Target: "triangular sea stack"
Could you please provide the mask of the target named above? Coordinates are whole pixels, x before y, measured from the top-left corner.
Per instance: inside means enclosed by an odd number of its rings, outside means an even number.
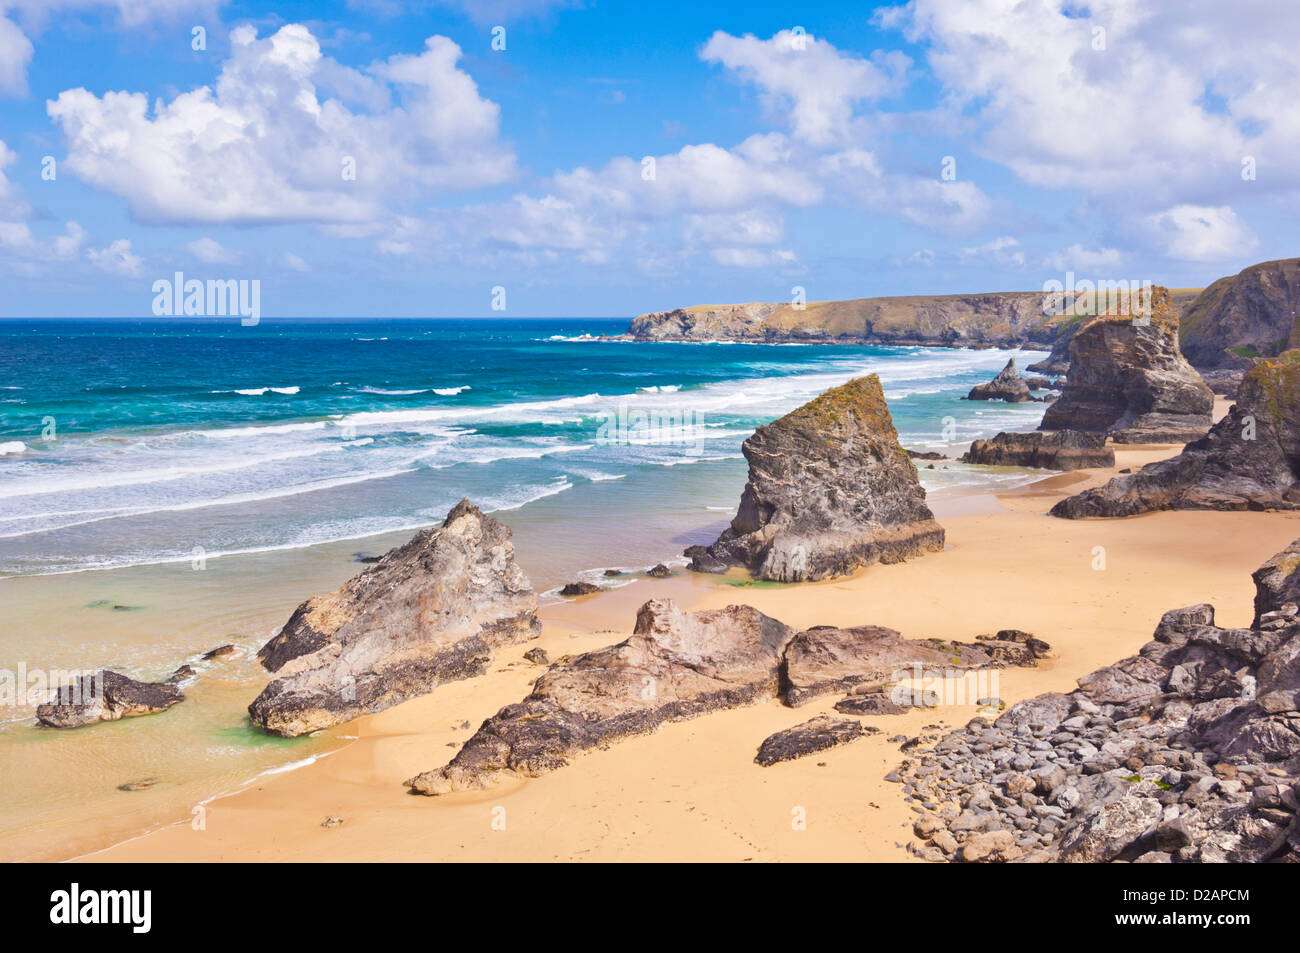
[[[758,578],[786,582],[816,580],[850,573],[873,562],[894,563],[943,548],[944,532],[927,506],[915,465],[900,445],[877,375],[868,375],[832,389],[776,421],[759,428],[741,447],[749,466],[749,478],[735,519],[712,546],[687,549],[695,571],[721,572],[732,566],[745,566]]]

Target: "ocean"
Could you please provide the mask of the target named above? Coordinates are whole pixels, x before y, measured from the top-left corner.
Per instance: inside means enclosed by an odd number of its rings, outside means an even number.
[[[318,739],[289,744],[254,732],[242,711],[266,680],[250,656],[301,600],[328,590],[419,528],[436,524],[464,496],[513,527],[520,561],[546,602],[569,579],[601,581],[604,568],[642,569],[660,562],[680,565],[684,546],[712,540],[733,515],[746,476],[740,445],[755,428],[853,376],[878,373],[905,447],[953,452],[974,438],[1037,426],[1044,406],[961,401],[1015,354],[1022,367],[1038,353],[912,347],[643,343],[598,340],[626,330],[626,319],[484,320],[264,320],[253,328],[228,320],[166,320],[0,320],[0,670],[111,666],[137,677],[158,677],[224,641],[241,646],[242,660],[205,669],[186,702],[164,715],[64,732],[37,729],[22,699],[0,712],[0,767],[8,780],[0,794],[0,837],[18,845],[13,856],[53,856],[82,846],[74,831],[90,812],[111,811],[124,836],[158,821],[181,800],[194,803],[266,771],[327,750]],[[932,499],[1023,482],[1027,474],[943,463],[919,473]],[[126,794],[117,785],[148,778],[157,786]]]

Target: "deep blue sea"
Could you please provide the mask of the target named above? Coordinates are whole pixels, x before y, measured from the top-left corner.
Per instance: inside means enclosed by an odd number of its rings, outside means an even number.
[[[0,575],[61,573],[301,548],[332,541],[358,540],[436,523],[461,496],[502,514],[599,512],[605,526],[653,524],[660,507],[675,507],[675,526],[646,558],[671,557],[686,513],[698,511],[700,524],[726,522],[745,479],[739,444],[755,429],[837,383],[865,373],[879,373],[905,446],[937,449],[1038,422],[1043,406],[966,403],[960,396],[1001,368],[1011,352],[958,349],[608,342],[591,338],[625,331],[626,319],[555,320],[267,320],[249,329],[231,321],[0,320]],[[1006,478],[957,466],[921,473],[930,490]],[[543,509],[563,497],[565,511]]]

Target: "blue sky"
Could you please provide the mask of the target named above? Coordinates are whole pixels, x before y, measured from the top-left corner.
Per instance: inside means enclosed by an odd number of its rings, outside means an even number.
[[[150,315],[153,281],[183,270],[187,277],[260,279],[264,315],[397,316],[622,316],[694,303],[788,299],[797,284],[813,300],[873,295],[1033,289],[1072,270],[1080,277],[1198,286],[1260,260],[1294,256],[1300,145],[1299,21],[1283,0],[1153,2],[1133,0],[913,0],[905,4],[630,3],[518,0],[261,4],[194,0],[0,0],[0,316]],[[505,288],[505,312],[492,311],[493,288]],[[194,50],[193,28],[203,27],[205,49]]]

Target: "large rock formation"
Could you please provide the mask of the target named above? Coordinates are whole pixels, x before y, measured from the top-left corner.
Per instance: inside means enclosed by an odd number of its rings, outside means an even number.
[[[1211,425],[1213,394],[1178,350],[1178,317],[1170,305],[1167,288],[1155,287],[1152,293],[1151,315],[1109,314],[1094,318],[1076,333],[1070,343],[1070,368],[1062,396],[1045,413],[1040,430],[1074,429],[1107,434],[1119,443],[1184,442],[1201,437]]]
[[[1276,360],[1261,362],[1245,376],[1232,409],[1204,438],[1187,445],[1179,456],[1149,464],[1134,474],[1115,477],[1109,483],[1057,502],[1050,514],[1067,518],[1127,516],[1162,509],[1205,509],[1228,510],[1293,509],[1300,505],[1300,350],[1287,352]]]
[[[174,684],[140,682],[108,669],[78,678],[73,684],[58,687],[55,701],[37,706],[36,716],[39,723],[54,728],[75,728],[102,721],[109,721],[161,712],[184,700],[184,693]]]
[[[993,723],[978,718],[901,767],[897,775],[914,801],[937,808],[917,821],[914,831],[928,845],[911,849],[927,859],[1101,862],[1132,860],[1143,862],[1300,862],[1300,826],[1297,821],[1300,767],[1300,611],[1291,597],[1300,587],[1295,575],[1300,549],[1299,539],[1261,571],[1272,581],[1257,594],[1258,616],[1250,629],[1217,627],[1212,606],[1200,605],[1167,612],[1141,652],[1082,678],[1074,693],[1041,695],[1012,706]],[[984,850],[996,833],[997,851]]]
[[[1220,279],[1205,289],[1182,316],[1181,345],[1184,355],[1198,368],[1247,368],[1254,358],[1272,357],[1300,344],[1296,328],[1296,314],[1300,306],[1300,259],[1294,258],[1254,264],[1236,275]]]
[[[442,527],[423,531],[331,594],[301,604],[281,631],[259,651],[258,660],[277,676],[248,708],[252,720],[272,733],[290,737],[351,720],[432,691],[438,683],[483,674],[495,647],[539,636],[536,593],[514,559],[510,530],[463,499],[450,511]]]
[[[918,670],[947,672],[955,668],[994,668],[1012,664],[1033,664],[1045,647],[992,639],[974,645],[903,639],[891,630],[868,626],[851,628],[819,627],[800,632],[745,605],[687,613],[668,600],[652,600],[640,608],[633,635],[623,642],[557,663],[537,680],[529,696],[489,717],[447,765],[406,782],[414,792],[432,795],[490,787],[508,771],[531,778],[564,766],[573,757],[633,735],[652,732],[664,723],[778,698],[795,707],[818,695],[868,683],[900,681]]]
[[[998,374],[988,382],[972,388],[966,399],[971,400],[1000,400],[1008,402],[1029,402],[1037,399],[1030,394],[1030,385],[1018,373],[1014,357],[1012,357]]]
[[[720,572],[734,565],[746,566],[759,578],[788,582],[812,580],[850,573],[874,562],[892,563],[943,548],[944,532],[927,506],[914,464],[900,445],[877,375],[869,375],[830,390],[773,423],[760,427],[741,447],[749,465],[749,477],[735,519],[711,547],[693,547],[686,552],[696,571]]]
[[[973,441],[969,451],[960,458],[961,462],[985,465],[1031,467],[1065,471],[1083,468],[1110,467],[1115,463],[1114,450],[1106,445],[1106,435],[1068,430],[1053,432],[1038,431],[1029,433],[1002,432],[990,439]]]

